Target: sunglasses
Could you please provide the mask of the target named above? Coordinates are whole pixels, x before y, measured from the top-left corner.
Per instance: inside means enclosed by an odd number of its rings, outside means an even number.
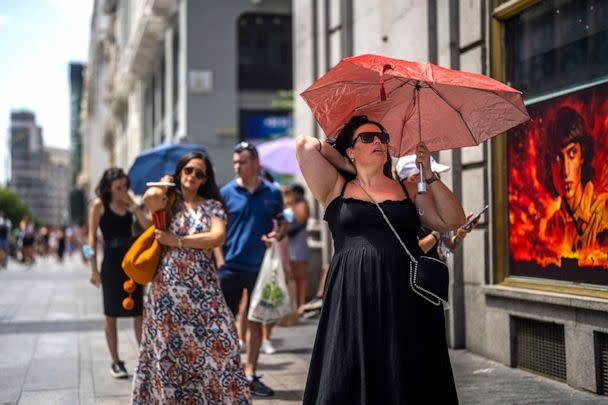
[[[207,176],[202,170],[194,168],[195,167],[185,167],[184,166],[183,171],[186,175],[191,175],[193,172],[198,180],[203,180],[207,178]]]
[[[352,143],[354,145],[358,139],[364,144],[368,144],[373,143],[377,136],[381,144],[388,144],[390,139],[389,134],[384,132],[362,132],[357,135],[354,139]]]
[[[257,149],[254,145],[247,142],[240,142],[240,143],[236,145],[234,149],[234,153],[239,153],[246,150],[249,151],[253,158],[258,158],[258,153]]]

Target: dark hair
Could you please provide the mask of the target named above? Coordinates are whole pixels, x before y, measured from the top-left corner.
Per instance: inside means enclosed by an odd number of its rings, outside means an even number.
[[[547,126],[546,138],[548,146],[545,150],[545,182],[549,191],[553,197],[557,197],[558,193],[553,183],[551,167],[551,163],[555,156],[561,154],[561,150],[570,143],[577,143],[580,145],[583,162],[581,173],[581,182],[583,187],[594,177],[594,171],[591,163],[593,156],[594,144],[590,135],[586,130],[584,121],[581,115],[571,108],[567,107],[562,107],[556,113],[554,118]]]
[[[111,190],[111,185],[113,181],[125,178],[127,179],[127,188],[131,187],[130,186],[130,181],[126,173],[121,168],[113,167],[105,170],[95,190],[96,196],[100,198],[104,204],[109,204],[111,200],[112,195]]]
[[[256,147],[254,144],[244,141],[242,141],[236,145],[234,149],[234,153],[240,153],[246,150],[247,150],[254,159],[258,159],[259,155]]]
[[[207,154],[202,152],[189,152],[181,158],[177,164],[173,177],[176,187],[172,190],[178,197],[183,199],[180,186],[182,182],[180,178],[182,170],[189,161],[196,159],[203,160],[207,168],[206,172],[207,180],[201,185],[197,191],[197,195],[198,195],[206,199],[213,199],[219,201],[225,209],[225,205],[216,182],[213,166]]]
[[[261,172],[261,176],[267,181],[274,184],[275,180],[272,174],[266,169],[262,169]]]
[[[290,187],[291,192],[295,193],[303,197],[305,196],[305,189],[300,184],[294,183],[296,184],[292,184]]]
[[[346,151],[349,148],[353,146],[353,140],[352,140],[354,132],[361,126],[368,123],[376,125],[382,132],[386,132],[385,128],[378,122],[370,120],[364,115],[358,115],[352,117],[342,128],[337,135],[336,139],[333,143],[333,147],[342,155],[348,157]],[[383,168],[384,175],[392,179],[392,161],[387,147],[387,159]],[[339,171],[347,181],[354,179],[354,176],[350,173]]]

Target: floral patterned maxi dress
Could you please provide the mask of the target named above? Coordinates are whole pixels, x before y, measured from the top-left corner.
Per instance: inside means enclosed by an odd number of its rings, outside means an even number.
[[[144,304],[144,319],[138,366],[134,374],[132,400],[134,404],[251,404],[248,385],[241,367],[237,333],[234,318],[227,306],[218,282],[211,249],[165,248],[157,273]],[[180,236],[210,231],[212,217],[226,220],[226,215],[220,203],[214,200],[206,200],[194,211],[187,211],[179,201],[172,209],[169,232]]]

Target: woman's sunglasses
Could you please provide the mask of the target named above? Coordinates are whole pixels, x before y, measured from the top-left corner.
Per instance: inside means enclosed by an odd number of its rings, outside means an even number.
[[[357,135],[354,139],[352,144],[354,145],[358,139],[364,144],[368,144],[373,143],[375,138],[378,137],[380,143],[385,144],[389,144],[390,137],[388,133],[382,132],[362,132]]]
[[[200,170],[193,167],[184,167],[183,172],[187,175],[191,175],[193,172],[198,180],[203,180],[207,178],[207,175]]]

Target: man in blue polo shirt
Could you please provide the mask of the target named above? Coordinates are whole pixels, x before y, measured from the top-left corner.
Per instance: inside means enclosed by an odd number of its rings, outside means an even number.
[[[236,178],[221,188],[221,194],[226,204],[228,214],[227,233],[224,248],[224,262],[219,271],[220,284],[228,306],[236,317],[243,290],[247,290],[248,299],[253,291],[266,249],[266,242],[273,238],[281,239],[285,235],[286,227],[285,222],[282,218],[283,202],[280,190],[274,185],[259,177],[260,164],[257,150],[254,145],[242,141],[234,148],[233,163]],[[245,367],[245,374],[250,383],[250,389],[253,395],[270,396],[274,394],[273,390],[260,381],[255,374],[262,338],[262,323],[248,321],[247,359]],[[241,331],[242,337],[246,338],[246,331]]]

